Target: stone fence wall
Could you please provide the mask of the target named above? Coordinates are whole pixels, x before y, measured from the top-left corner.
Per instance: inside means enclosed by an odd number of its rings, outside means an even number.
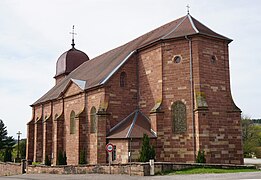
[[[150,171],[150,167],[148,163],[135,163],[131,164],[113,164],[110,166],[105,164],[103,165],[83,165],[73,166],[67,165],[55,166],[31,165],[27,166],[27,173],[39,173],[60,174],[84,174],[88,173],[113,174],[128,174],[141,176],[145,176],[149,175]]]
[[[205,167],[228,168],[243,168],[250,167],[255,168],[255,166],[251,165],[247,166],[243,165],[215,164],[216,165],[210,164],[203,164],[193,163],[189,164],[183,163],[161,162],[155,162],[153,168],[150,165],[150,163],[143,163],[121,164],[112,164],[111,167],[105,164],[103,165],[84,165],[72,166],[68,165],[64,166],[50,166],[36,165],[38,166],[31,165],[27,166],[27,173],[39,173],[62,174],[84,174],[88,173],[113,174],[128,174],[142,176],[147,176],[152,175],[166,171],[173,170],[178,170],[191,168],[196,167]]]
[[[249,167],[256,168],[256,166],[251,165],[245,166],[247,165],[231,165],[225,164],[227,165],[221,164],[201,164],[193,163],[189,164],[183,163],[161,162],[154,162],[153,164],[147,163],[143,163],[121,164],[113,164],[110,166],[106,164],[94,165],[82,165],[74,166],[70,165],[58,166],[31,165],[26,166],[26,173],[38,173],[61,174],[84,174],[88,173],[113,174],[128,174],[141,176],[145,176],[152,175],[166,171],[173,170],[177,170],[190,168],[197,167],[205,167],[228,168],[244,168]],[[0,162],[0,176],[6,176],[11,175],[22,174],[24,169],[23,164],[15,163],[4,163]]]
[[[8,163],[0,162],[0,176],[6,176],[13,175],[22,174],[23,171],[21,163],[14,163],[6,162]]]

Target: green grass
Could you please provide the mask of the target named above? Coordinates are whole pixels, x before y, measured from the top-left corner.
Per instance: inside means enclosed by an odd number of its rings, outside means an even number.
[[[214,168],[202,167],[198,168],[193,168],[181,170],[173,171],[166,171],[160,174],[163,175],[172,175],[189,174],[199,174],[216,173],[230,173],[247,172],[255,172],[259,170],[248,168],[231,169]]]
[[[40,162],[32,162],[32,165],[40,165],[42,163]]]

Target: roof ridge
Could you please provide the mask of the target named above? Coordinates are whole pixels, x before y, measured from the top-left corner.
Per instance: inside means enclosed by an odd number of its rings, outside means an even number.
[[[109,134],[110,133],[113,131],[122,124],[130,118],[136,111],[135,111],[130,114],[128,116],[118,123],[113,127],[109,130]]]
[[[139,113],[138,114],[139,110],[135,110],[135,115],[131,125],[127,133],[126,137],[127,139],[130,135],[136,122],[137,118]]]
[[[199,33],[199,31],[196,27],[192,19],[190,14],[187,15],[191,24],[193,28],[196,32],[197,33]]]
[[[175,28],[168,33],[166,34],[162,37],[159,39],[163,39],[172,33],[184,22],[187,17],[188,16],[184,16],[184,17]]]

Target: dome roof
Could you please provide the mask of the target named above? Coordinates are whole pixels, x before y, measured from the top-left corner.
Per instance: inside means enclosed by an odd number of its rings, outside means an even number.
[[[69,50],[63,53],[58,59],[56,65],[56,72],[55,77],[57,77],[61,75],[67,75],[83,63],[89,60],[89,57],[83,52],[74,48],[74,46],[71,46],[73,47]]]

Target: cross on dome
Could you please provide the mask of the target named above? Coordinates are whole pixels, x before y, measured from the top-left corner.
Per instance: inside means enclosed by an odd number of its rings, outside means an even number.
[[[71,44],[74,49],[75,44],[74,41],[74,35],[76,35],[78,34],[74,32],[74,26],[73,24],[72,30],[73,31],[69,33],[72,34],[72,44]]]
[[[187,7],[187,12],[189,15],[189,9],[190,7],[188,3],[186,7]]]

